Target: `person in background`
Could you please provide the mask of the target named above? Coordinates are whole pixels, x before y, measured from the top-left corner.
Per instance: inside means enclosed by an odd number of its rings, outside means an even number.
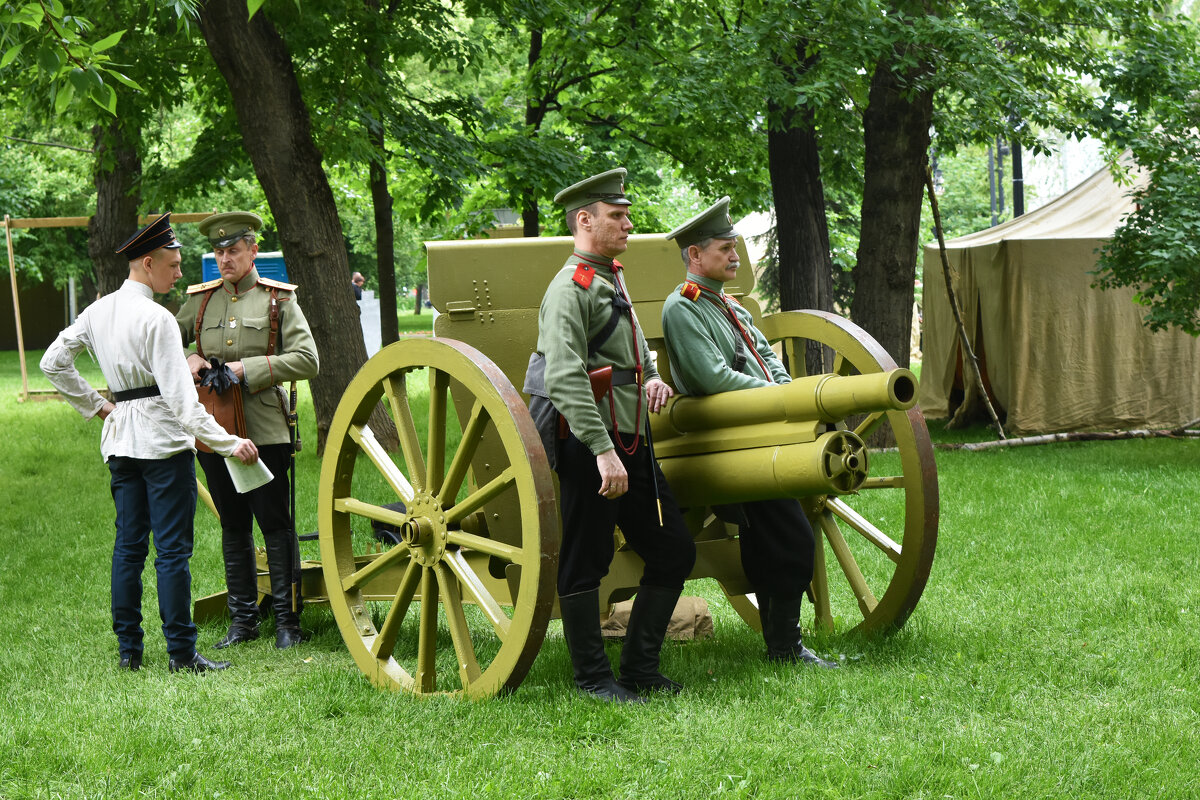
[[[221,456],[233,456],[250,465],[259,457],[254,443],[227,433],[199,402],[174,320],[166,309],[154,302],[153,295],[168,292],[181,275],[179,247],[170,224],[170,214],[164,214],[131,236],[116,252],[128,257],[129,276],[120,288],[90,305],[46,350],[40,367],[62,396],[85,418],[100,417],[103,421],[100,449],[109,469],[117,520],[111,571],[111,624],[118,640],[119,668],[137,672],[143,664],[142,573],[153,533],[159,611],[169,654],[169,672],[202,672],[227,669],[229,661],[212,662],[196,651],[197,632],[191,617],[191,579],[189,563],[193,550],[193,525],[197,495],[192,447],[198,437]],[[80,376],[73,362],[84,349],[93,352],[114,399],[109,402]]]
[[[361,273],[357,271],[353,273],[351,282],[356,301],[362,300],[363,287],[365,283],[365,278]]]

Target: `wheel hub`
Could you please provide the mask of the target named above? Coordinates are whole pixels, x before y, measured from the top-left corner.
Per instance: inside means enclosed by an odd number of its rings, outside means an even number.
[[[433,566],[443,558],[448,540],[448,530],[445,519],[445,513],[435,498],[425,493],[418,493],[409,506],[409,516],[401,528],[400,533],[401,539],[408,547],[413,559],[425,567]]]

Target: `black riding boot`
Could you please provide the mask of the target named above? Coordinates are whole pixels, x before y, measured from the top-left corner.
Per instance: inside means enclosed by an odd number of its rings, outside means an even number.
[[[804,646],[799,625],[800,612],[803,595],[793,595],[766,594],[759,591],[757,595],[764,639],[767,646],[767,657],[768,661],[809,664],[825,668],[839,668],[840,664],[822,659]]]
[[[213,646],[217,649],[223,649],[235,644],[256,640],[259,636],[259,612],[257,604],[257,570],[252,543],[248,546],[243,535],[222,535],[222,546],[227,588],[227,603],[231,619],[231,624],[225,637]]]
[[[616,683],[605,649],[599,623],[599,589],[560,597],[560,605],[564,635],[573,666],[575,684],[582,692],[607,701],[640,703],[646,701]]]
[[[283,650],[298,644],[302,641],[300,625],[300,614],[302,607],[302,599],[300,589],[299,547],[294,532],[289,530],[276,532],[273,536],[265,536],[268,566],[272,593],[272,604],[276,625],[276,647]]]
[[[660,673],[660,654],[666,631],[681,591],[653,586],[640,586],[633,604],[621,659],[619,684],[629,690],[640,693],[659,691],[679,693],[683,686]]]

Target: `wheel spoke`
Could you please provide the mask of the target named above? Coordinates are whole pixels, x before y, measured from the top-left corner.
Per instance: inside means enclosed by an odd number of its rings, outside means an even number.
[[[793,337],[783,338],[783,348],[789,369],[790,375],[794,378],[805,377],[807,369],[805,355],[805,340]]]
[[[902,557],[902,547],[847,504],[842,498],[829,497],[826,503],[827,507],[848,525],[881,550],[894,562],[899,564]]]
[[[884,489],[903,488],[907,485],[903,475],[896,475],[894,476],[887,476],[871,477],[866,479],[860,489],[860,491],[877,489]]]
[[[426,482],[424,461],[407,392],[407,371],[398,376],[392,375],[383,379],[382,383],[390,404],[402,450],[409,473],[418,487],[423,487]]]
[[[821,516],[821,526],[857,599],[860,610],[865,618],[876,608],[877,602],[854,558],[831,512],[824,512]]]
[[[375,437],[369,426],[365,424],[361,426],[352,425],[349,430],[349,436],[363,451],[376,467],[399,498],[407,504],[410,503],[415,494],[413,487],[398,468]]]
[[[436,494],[440,492],[444,476],[446,433],[446,411],[449,376],[443,370],[431,369],[431,376],[429,394],[429,420],[427,462],[427,485],[429,493]]]
[[[469,515],[488,503],[514,484],[517,474],[515,468],[510,465],[502,473],[459,503],[446,511],[447,520],[448,524],[458,524]]]
[[[870,434],[882,423],[886,420],[886,412],[881,411],[868,414],[855,428],[854,433],[865,441]]]
[[[370,645],[370,651],[376,659],[392,656],[401,626],[409,608],[421,575],[421,568],[416,560],[410,560],[387,615],[375,638]]]
[[[818,541],[814,553],[814,573],[810,585],[811,596],[813,601],[815,617],[814,626],[827,632],[833,632],[833,618],[830,600],[827,567],[823,542]]]
[[[392,567],[398,562],[409,557],[408,546],[400,544],[393,547],[372,560],[364,567],[343,577],[341,584],[343,591],[349,592],[361,588]]]
[[[510,620],[501,607],[466,561],[460,551],[448,551],[444,558],[444,562],[455,575],[466,594],[472,598],[491,623],[498,637],[503,641],[507,638],[510,627]]]
[[[490,419],[481,403],[477,401],[473,409],[469,420],[463,431],[460,444],[449,467],[437,499],[443,507],[455,499],[482,438],[484,428]]]
[[[472,683],[478,679],[481,673],[471,638],[456,578],[444,564],[438,564],[435,569],[449,628],[457,659],[462,688],[466,689]]]
[[[351,497],[343,497],[333,499],[334,510],[345,513],[361,516],[397,527],[403,524],[407,518],[406,514],[385,507],[367,503]]]
[[[504,543],[496,540],[460,531],[448,531],[448,541],[453,544],[489,555],[498,557],[510,563],[524,565],[525,557],[525,552],[522,548]]]
[[[436,690],[437,619],[438,600],[437,583],[431,568],[424,568],[421,577],[421,604],[418,640],[417,668],[414,677],[416,691],[427,694]]]

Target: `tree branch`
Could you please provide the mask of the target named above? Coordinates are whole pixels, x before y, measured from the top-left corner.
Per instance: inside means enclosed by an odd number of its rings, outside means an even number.
[[[59,143],[51,142],[43,142],[5,135],[2,138],[14,141],[38,146],[55,147],[91,154],[95,152],[93,148],[86,148]]]

